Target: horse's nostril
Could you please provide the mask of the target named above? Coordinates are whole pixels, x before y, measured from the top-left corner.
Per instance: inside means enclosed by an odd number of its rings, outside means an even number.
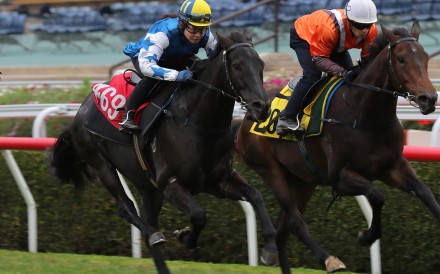
[[[424,103],[428,102],[428,98],[425,96],[419,96],[418,100],[420,103]]]
[[[436,96],[435,98],[433,98],[423,95],[417,98],[419,105],[422,104],[427,104],[425,105],[431,104],[435,104],[437,100]]]
[[[435,112],[435,106],[437,99],[435,95],[435,98],[428,96],[423,95],[418,97],[417,98],[417,103],[419,106],[422,113],[422,114],[426,114],[425,115],[433,112],[434,110]]]
[[[266,120],[269,115],[269,105],[267,102],[261,101],[255,101],[251,103],[251,107],[253,110],[254,115],[255,115],[253,119],[255,119],[259,121]]]
[[[263,108],[263,103],[259,102],[254,102],[253,101],[252,106],[255,110],[261,111]]]

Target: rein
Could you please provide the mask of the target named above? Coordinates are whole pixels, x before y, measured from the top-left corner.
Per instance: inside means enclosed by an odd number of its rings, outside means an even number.
[[[225,92],[225,91],[205,82],[194,79],[189,79],[188,81],[198,84],[199,84],[211,90],[212,90],[216,91],[220,93],[224,96],[234,100],[240,104],[242,108],[246,108],[247,104],[242,98],[234,87],[231,80],[229,72],[227,62],[228,64],[227,60],[226,55],[234,49],[235,49],[239,47],[249,47],[253,48],[252,44],[248,43],[238,43],[233,45],[226,50],[223,51],[223,61],[225,69],[227,80],[229,83],[233,92],[234,92],[235,96]]]
[[[346,83],[353,86],[364,88],[366,89],[391,95],[395,97],[401,96],[410,102],[411,102],[414,97],[413,95],[412,95],[408,92],[401,92],[389,90],[370,85],[359,83],[354,83],[350,81],[346,80],[345,81]],[[392,65],[391,55],[392,49],[393,48],[398,44],[402,42],[409,41],[416,41],[418,40],[413,37],[404,37],[392,43],[391,43],[387,46],[388,50],[388,60],[392,75],[395,77],[392,77],[398,80],[399,84],[399,90],[403,90],[403,88],[397,76],[393,66]]]
[[[348,79],[344,79],[347,84],[365,89],[387,94],[396,97],[400,96],[406,99],[411,103],[414,96],[406,92],[402,92],[394,91],[366,84],[358,83],[354,83]],[[329,118],[324,118],[316,117],[309,115],[312,118],[321,120],[321,121],[339,125],[348,126],[354,129],[369,129],[374,128],[377,130],[383,130],[388,128],[393,127],[396,121],[392,121],[389,125],[387,125],[377,129],[375,125],[368,126],[362,125],[358,125],[357,121],[349,122],[345,122],[340,120]],[[399,82],[399,89],[403,91],[403,88],[392,65],[391,54],[392,50],[397,44],[408,41],[408,42],[417,41],[414,37],[405,37],[395,41],[387,46],[388,50],[388,61],[389,65],[393,78]]]

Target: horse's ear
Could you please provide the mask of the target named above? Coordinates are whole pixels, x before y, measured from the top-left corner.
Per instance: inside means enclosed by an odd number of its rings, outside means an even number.
[[[243,30],[243,36],[244,34],[245,38],[248,42],[252,44],[252,34],[246,29]]]
[[[385,36],[389,43],[391,43],[397,40],[398,38],[399,40],[399,36],[398,36],[394,34],[384,26],[381,24],[380,24],[383,35]]]
[[[216,32],[217,39],[219,43],[223,49],[227,49],[233,44],[233,40],[232,42],[228,37],[220,35],[220,34]]]
[[[419,38],[420,30],[421,32],[420,26],[418,22],[419,21],[415,21],[412,26],[411,29],[411,35],[418,40]]]

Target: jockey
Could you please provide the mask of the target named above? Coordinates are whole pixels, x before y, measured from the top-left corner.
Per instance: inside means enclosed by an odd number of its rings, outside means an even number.
[[[159,80],[184,82],[192,78],[192,72],[186,68],[187,61],[198,53],[200,48],[204,48],[209,57],[216,47],[217,41],[214,35],[210,32],[211,18],[211,9],[208,3],[203,0],[185,0],[180,8],[178,18],[166,18],[153,24],[146,34],[135,43],[131,42],[124,47],[123,52],[131,58],[133,64],[137,71],[142,73],[144,76],[134,89],[132,94],[127,101],[123,118],[120,124],[120,130],[131,133],[141,128],[134,124],[134,113],[148,98],[149,91]]]
[[[378,31],[374,23],[377,22],[377,13],[375,4],[370,0],[349,0],[344,9],[327,10],[323,9],[301,17],[295,21],[290,33],[290,46],[295,52],[299,62],[303,70],[303,74],[296,86],[292,95],[289,100],[285,110],[281,111],[276,130],[277,134],[281,135],[285,135],[289,133],[296,133],[303,134],[305,130],[300,123],[301,118],[299,114],[303,99],[311,86],[322,77],[322,72],[332,75],[344,77],[353,65],[348,49],[357,48],[361,49],[361,58],[367,57],[369,45],[373,43],[378,33]]]

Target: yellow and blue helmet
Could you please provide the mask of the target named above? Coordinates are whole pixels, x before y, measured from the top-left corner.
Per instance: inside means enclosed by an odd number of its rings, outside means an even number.
[[[206,1],[202,0],[185,0],[181,6],[179,12],[179,17],[184,23],[199,27],[206,27],[211,25],[211,20],[212,16],[211,9],[209,5]]]

